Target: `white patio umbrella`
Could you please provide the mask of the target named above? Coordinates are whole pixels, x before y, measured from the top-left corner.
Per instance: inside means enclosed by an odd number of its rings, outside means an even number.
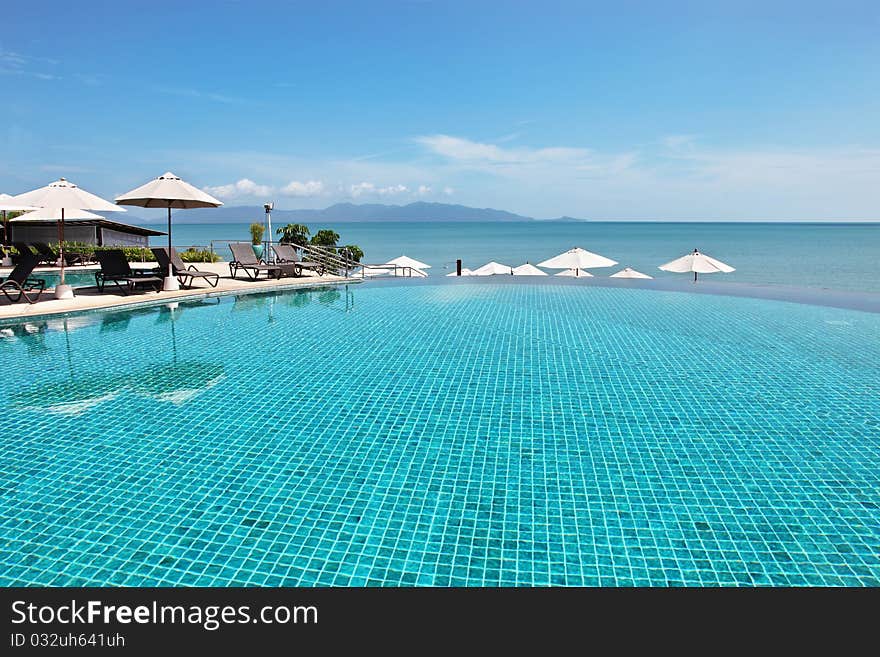
[[[10,238],[8,229],[7,212],[11,212],[28,211],[38,209],[34,206],[26,205],[21,205],[14,202],[12,196],[4,193],[0,193],[0,213],[2,213],[2,225],[4,230],[3,237],[3,243],[8,243]],[[11,266],[11,261],[8,256],[3,256],[2,266]]]
[[[467,268],[462,268],[461,272],[461,276],[469,276],[473,275],[473,271]],[[457,272],[454,271],[445,275],[447,277],[451,277],[458,276]]]
[[[71,298],[74,296],[72,288],[65,284],[65,266],[63,254],[64,230],[65,215],[67,211],[94,210],[108,212],[124,212],[125,210],[101,198],[82,189],[63,178],[46,186],[13,197],[13,202],[50,210],[60,210],[60,217],[58,222],[59,258],[61,262],[60,280],[55,289],[55,299]]]
[[[612,266],[619,263],[610,259],[594,253],[585,250],[579,247],[576,247],[542,262],[538,263],[538,267],[544,267],[552,269],[564,269],[577,271],[584,269],[606,267]],[[575,273],[570,275],[578,276],[582,274]]]
[[[568,269],[553,275],[555,276],[568,277],[592,277],[594,275],[582,269]]]
[[[167,172],[157,178],[114,199],[118,205],[128,205],[149,208],[168,208],[168,248],[170,254],[172,246],[172,209],[187,209],[222,206],[223,203],[205,192],[182,180],[171,172]],[[179,284],[173,273],[173,267],[169,261],[168,275],[164,281],[163,290],[179,290]]]
[[[492,261],[472,271],[470,275],[475,276],[507,275],[512,275],[512,267],[504,264]]]
[[[515,276],[548,276],[548,274],[528,262],[512,269],[512,274]]]
[[[637,271],[629,267],[627,267],[622,270],[611,275],[610,277],[615,278],[642,279],[654,279],[650,276]]]
[[[408,267],[422,270],[431,268],[431,266],[404,255],[390,260],[384,264],[392,265],[396,265],[399,267]]]
[[[4,212],[11,211],[27,211],[37,209],[33,206],[20,204],[15,202],[13,196],[5,193],[0,193],[0,211]]]
[[[62,208],[39,208],[19,216],[9,221],[16,223],[20,222],[45,221],[60,221]],[[103,216],[81,209],[65,210],[65,220],[105,219]]]
[[[658,267],[661,270],[676,273],[694,273],[694,282],[696,282],[698,273],[708,274],[721,272],[728,273],[735,271],[735,269],[724,263],[701,253],[696,248],[692,253],[681,257]]]

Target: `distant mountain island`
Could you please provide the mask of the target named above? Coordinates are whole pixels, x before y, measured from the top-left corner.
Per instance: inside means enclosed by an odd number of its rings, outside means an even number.
[[[488,208],[476,208],[453,204],[416,202],[405,205],[364,204],[339,203],[323,209],[273,210],[272,219],[275,224],[293,223],[376,222],[384,221],[391,222],[509,222],[536,221],[585,221],[570,217],[542,220],[505,211]],[[262,206],[223,206],[219,208],[189,210],[175,214],[175,221],[182,223],[241,223],[264,220],[264,210]],[[163,223],[165,218],[139,219],[137,223]]]

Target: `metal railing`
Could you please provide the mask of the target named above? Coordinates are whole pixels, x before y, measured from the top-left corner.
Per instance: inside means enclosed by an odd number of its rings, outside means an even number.
[[[344,275],[347,279],[354,269],[360,265],[351,258],[345,247],[329,247],[308,244],[304,245],[290,245],[301,251],[303,260],[314,260],[323,264],[327,269],[336,271],[340,275]],[[262,242],[263,250],[262,259],[270,263],[274,262],[275,255],[270,246],[279,242],[266,240]],[[216,248],[221,248],[231,243],[248,242],[245,240],[212,240],[207,248],[212,255],[216,253]]]
[[[391,264],[382,264],[354,263],[354,269],[360,268],[360,271],[353,274],[355,277],[359,274],[361,278],[367,278],[367,270],[374,270],[368,275],[372,278],[393,277],[401,276],[411,277],[417,269],[409,266],[403,266]]]

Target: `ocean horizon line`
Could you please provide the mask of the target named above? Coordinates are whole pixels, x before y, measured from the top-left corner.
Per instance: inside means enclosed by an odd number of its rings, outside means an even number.
[[[758,219],[724,220],[698,219],[600,219],[568,221],[533,219],[497,221],[449,220],[345,220],[332,221],[335,224],[422,224],[426,225],[449,224],[473,224],[492,225],[525,224],[632,224],[644,223],[649,224],[692,224],[735,225],[742,224],[761,225],[776,224],[795,225],[799,224],[845,226],[850,225],[880,225],[880,218],[867,220],[853,219],[827,219],[815,220],[807,219],[785,220]],[[189,221],[177,218],[181,215],[175,215],[174,225],[195,225],[226,224],[233,225],[252,222],[247,219],[239,221]],[[160,225],[168,223],[166,218],[146,221],[136,217],[132,225]],[[326,223],[326,220],[305,220],[305,223]],[[281,224],[286,222],[280,219],[276,223]]]

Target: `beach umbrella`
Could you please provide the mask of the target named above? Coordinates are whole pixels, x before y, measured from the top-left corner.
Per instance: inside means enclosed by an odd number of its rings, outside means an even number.
[[[733,267],[701,253],[696,248],[692,253],[681,257],[658,267],[661,270],[676,273],[688,273],[693,272],[694,276],[694,282],[696,282],[698,273],[708,274],[721,272],[728,273],[735,271]]]
[[[7,212],[28,211],[37,209],[35,206],[18,203],[14,201],[14,197],[8,194],[0,193],[0,209],[4,214],[4,220],[6,211]]]
[[[564,269],[577,271],[592,268],[608,267],[619,263],[597,254],[585,250],[579,247],[576,247],[542,262],[538,263],[538,267],[544,267],[552,269]],[[581,274],[576,273],[571,275],[577,276]]]
[[[172,209],[189,209],[221,206],[222,202],[203,191],[182,180],[171,172],[167,172],[157,178],[114,199],[118,205],[127,205],[148,208],[167,208],[168,215],[168,248],[170,254],[172,247]],[[169,262],[168,276],[165,278],[163,290],[179,290],[179,284],[173,273],[173,265]]]
[[[528,262],[512,269],[512,274],[516,276],[547,276],[548,274]]]
[[[461,276],[469,276],[473,275],[473,271],[467,268],[462,268],[461,271]],[[451,277],[458,276],[457,272],[452,272],[445,275],[447,277]]]
[[[58,208],[40,208],[21,215],[9,221],[11,222],[50,221],[60,221],[62,209]],[[104,219],[104,217],[88,211],[80,209],[65,210],[65,220],[87,220]]]
[[[72,288],[65,284],[65,266],[63,254],[64,230],[65,215],[69,211],[93,210],[106,212],[121,211],[126,211],[103,199],[80,188],[64,178],[60,179],[46,186],[13,197],[13,202],[49,210],[60,210],[60,216],[58,222],[59,258],[61,262],[60,281],[55,290],[55,299],[72,298],[74,294]]]
[[[390,265],[395,265],[399,267],[408,267],[422,270],[431,268],[431,266],[404,255],[403,255],[384,263]]]
[[[512,275],[512,268],[511,266],[492,261],[472,271],[470,275],[475,276],[507,275]]]
[[[570,277],[592,277],[594,275],[582,269],[568,269],[553,275],[555,276]]]
[[[610,277],[615,278],[642,279],[654,279],[650,276],[637,271],[629,267],[627,267],[622,270],[611,275]]]

